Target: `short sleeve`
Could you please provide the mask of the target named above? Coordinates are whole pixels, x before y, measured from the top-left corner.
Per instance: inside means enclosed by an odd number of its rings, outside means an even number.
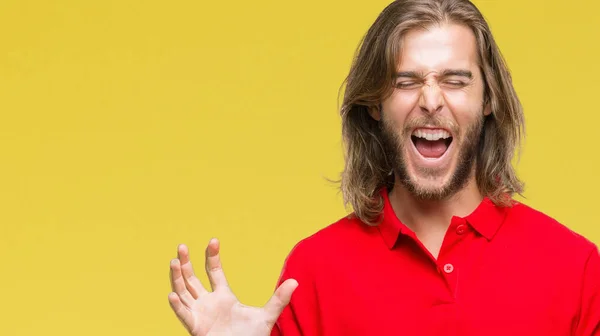
[[[277,321],[272,331],[271,336],[301,336],[318,335],[319,317],[315,281],[311,267],[311,255],[304,242],[299,242],[292,250],[286,259],[277,285],[278,286],[286,280],[292,278],[298,282],[298,286],[292,296],[290,303],[284,310]]]
[[[585,268],[583,281],[582,298],[582,303],[577,327],[575,335],[578,336],[600,336],[600,253],[597,246],[589,255]]]

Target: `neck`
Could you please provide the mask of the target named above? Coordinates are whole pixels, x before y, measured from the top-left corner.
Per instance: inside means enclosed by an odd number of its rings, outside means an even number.
[[[473,172],[464,188],[448,198],[441,200],[424,200],[418,198],[404,187],[397,179],[389,196],[390,202],[399,220],[416,233],[417,236],[424,235],[426,236],[434,232],[446,232],[453,216],[465,217],[474,211],[484,198],[477,187],[474,173]]]

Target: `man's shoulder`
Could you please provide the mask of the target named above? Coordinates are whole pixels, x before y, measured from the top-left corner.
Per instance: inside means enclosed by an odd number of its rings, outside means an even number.
[[[338,219],[309,236],[304,239],[305,242],[310,245],[315,245],[328,244],[332,242],[332,240],[351,239],[377,227],[374,226],[369,226],[365,224],[357,217],[352,213],[348,215]]]
[[[540,241],[544,241],[553,244],[559,244],[564,247],[576,248],[588,253],[592,250],[597,249],[597,246],[590,240],[567,225],[546,213],[524,203],[517,202],[512,208],[507,217],[507,222],[512,228],[536,237]]]
[[[341,218],[299,241],[292,249],[287,258],[299,263],[305,260],[319,260],[325,255],[335,250],[339,250],[343,246],[354,243],[371,235],[375,234],[379,234],[376,226],[370,226],[365,224],[353,214],[351,214]]]

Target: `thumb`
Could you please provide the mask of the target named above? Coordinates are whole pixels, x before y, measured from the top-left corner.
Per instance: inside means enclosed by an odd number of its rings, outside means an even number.
[[[277,289],[273,295],[263,308],[267,315],[267,321],[270,325],[274,325],[280,315],[284,309],[289,303],[291,299],[292,294],[298,286],[298,282],[293,279],[286,279]]]

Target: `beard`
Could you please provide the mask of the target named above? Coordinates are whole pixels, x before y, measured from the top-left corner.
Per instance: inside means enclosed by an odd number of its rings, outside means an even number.
[[[400,135],[394,128],[391,122],[384,118],[380,124],[383,146],[392,168],[392,172],[396,175],[398,181],[413,195],[422,200],[443,200],[455,194],[466,186],[475,164],[477,154],[483,133],[484,115],[480,113],[476,121],[468,127],[460,139],[455,137],[460,134],[458,126],[453,123],[435,116],[427,116],[409,120]],[[446,183],[433,187],[428,187],[420,184],[408,173],[405,154],[406,145],[412,145],[402,140],[409,139],[413,129],[426,125],[448,129],[454,136],[452,141],[456,147],[457,162],[450,178]],[[422,167],[416,166],[416,173],[426,178],[432,179],[443,174],[445,169]]]

